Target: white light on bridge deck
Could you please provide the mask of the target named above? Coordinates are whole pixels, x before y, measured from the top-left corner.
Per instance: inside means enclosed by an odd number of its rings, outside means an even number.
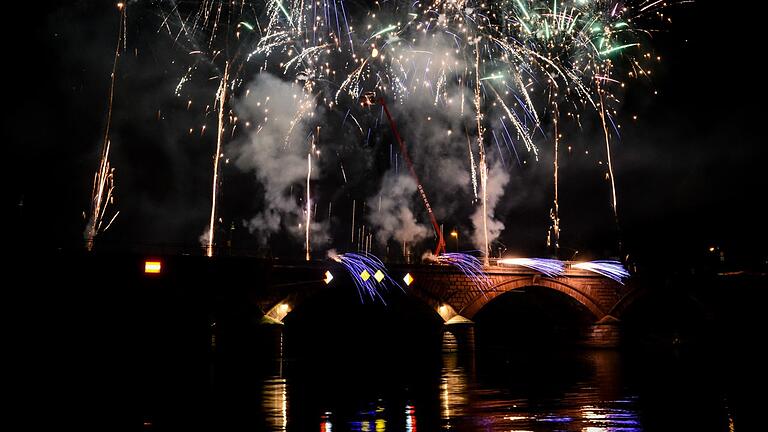
[[[414,279],[410,274],[411,273],[407,273],[404,277],[403,279],[407,286],[410,286]]]
[[[377,270],[377,271],[374,276],[377,282],[381,282],[384,278],[385,276],[381,270]]]
[[[371,276],[369,272],[367,270],[363,270],[360,274],[360,276],[363,281],[367,281]]]
[[[326,284],[329,284],[333,279],[334,278],[330,271],[326,271],[325,274],[325,278],[323,279]]]
[[[161,273],[162,265],[160,261],[151,261],[147,260],[144,264],[144,273],[147,274],[157,274]]]

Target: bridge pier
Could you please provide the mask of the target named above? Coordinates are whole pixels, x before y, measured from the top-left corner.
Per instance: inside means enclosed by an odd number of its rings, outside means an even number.
[[[586,342],[586,345],[595,348],[615,348],[619,346],[620,340],[620,332],[619,325],[620,321],[616,318],[610,315],[606,315],[596,323],[592,325],[589,329]]]
[[[443,325],[443,351],[452,352],[469,353],[473,353],[475,349],[475,341],[474,324],[472,321],[466,320],[466,322],[447,324]]]

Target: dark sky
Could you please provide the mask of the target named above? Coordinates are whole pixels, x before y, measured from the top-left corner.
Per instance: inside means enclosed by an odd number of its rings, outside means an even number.
[[[755,263],[765,260],[765,147],[760,133],[766,118],[761,12],[752,6],[722,8],[722,3],[704,0],[670,10],[673,20],[667,31],[654,35],[653,48],[664,60],[654,71],[653,82],[632,87],[625,96],[620,116],[623,120],[622,141],[615,143],[615,165],[623,248],[641,262],[656,265],[695,260],[710,246],[720,247],[734,261]],[[6,15],[22,21],[22,29],[7,25],[2,31],[6,47],[3,74],[6,90],[3,141],[11,154],[4,159],[10,170],[4,200],[13,213],[10,242],[28,248],[76,248],[80,246],[100,140],[104,129],[109,77],[119,21],[113,5],[99,2],[72,1],[59,4],[36,5],[34,11],[20,9]],[[169,97],[184,66],[174,60],[174,49],[158,31],[149,1],[129,6],[128,50],[122,59],[116,87],[113,162],[117,170],[119,220],[103,239],[119,244],[195,244],[206,223],[209,195],[210,158],[213,142],[209,139],[189,139],[179,146],[180,139],[197,119],[183,111],[183,102]],[[598,171],[584,170],[578,155],[564,161],[561,200],[564,256],[578,249],[584,258],[618,256],[617,235],[609,205],[608,193]],[[543,182],[548,165],[512,172],[513,184],[529,188],[525,202],[500,206],[507,229],[499,239],[512,251],[542,256],[548,218],[549,186]],[[242,248],[256,245],[238,222],[259,208],[258,189],[250,175],[225,169],[222,216],[229,222],[237,221],[236,241]],[[346,207],[350,197],[369,198],[370,186],[363,180],[358,187],[345,190],[335,201]],[[599,132],[592,125],[569,139],[577,146]],[[157,121],[159,108],[162,116],[175,114],[172,121]],[[467,230],[465,222],[449,220],[445,222]],[[199,87],[201,100],[213,87]],[[515,201],[512,191],[501,200]]]

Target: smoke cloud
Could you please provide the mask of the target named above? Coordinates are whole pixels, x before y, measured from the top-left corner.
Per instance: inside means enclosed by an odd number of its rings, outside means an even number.
[[[262,244],[266,244],[270,236],[284,230],[303,242],[306,217],[306,198],[307,154],[311,148],[310,130],[316,117],[323,113],[312,98],[299,85],[286,82],[268,73],[260,73],[251,83],[246,94],[236,105],[237,112],[257,126],[235,150],[237,167],[245,171],[252,171],[264,189],[264,210],[243,222],[252,234],[256,234]],[[310,227],[312,244],[318,246],[328,241],[327,222],[323,223],[312,222]],[[317,178],[322,174],[314,157],[311,178]]]
[[[504,189],[510,179],[509,173],[497,163],[488,171],[487,186],[487,196],[486,210],[488,238],[489,246],[499,237],[505,226],[503,222],[495,218],[495,211],[496,207],[504,193]],[[474,228],[472,239],[475,246],[481,251],[485,251],[485,237],[483,227],[483,211],[482,202],[479,202],[476,210],[470,218]]]
[[[417,189],[415,181],[407,175],[396,175],[390,172],[383,178],[380,197],[369,200],[368,204],[372,211],[367,218],[376,232],[376,238],[381,245],[385,245],[388,241],[393,240],[399,243],[407,242],[411,243],[421,241],[429,234],[429,230],[426,226],[419,224],[409,206],[412,202]]]

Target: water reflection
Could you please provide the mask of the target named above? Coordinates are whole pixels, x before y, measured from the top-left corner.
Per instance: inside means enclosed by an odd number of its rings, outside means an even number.
[[[406,405],[405,410],[405,416],[406,414],[405,423],[405,432],[416,432],[417,430],[416,412],[414,407],[410,405]]]
[[[358,412],[360,419],[350,422],[351,431],[372,432],[381,432],[386,431],[387,422],[385,415],[385,410],[383,406],[373,406],[369,409]]]
[[[449,430],[528,431],[641,431],[634,397],[619,398],[618,354],[610,351],[586,352],[560,358],[550,364],[553,359],[519,358],[527,353],[510,352],[504,357],[492,359],[481,364],[484,370],[480,377],[475,377],[475,352],[472,345],[467,346],[466,341],[473,341],[472,337],[457,337],[451,332],[445,332],[443,337],[442,364],[440,387],[441,424],[443,430]]]
[[[331,414],[330,412],[326,412],[321,416],[320,429],[321,432],[332,432],[333,429],[331,420],[330,416]]]
[[[262,411],[267,424],[274,431],[286,431],[288,423],[288,387],[286,378],[283,375],[283,335],[281,331],[278,335],[279,339],[277,357],[275,360],[276,364],[276,374],[265,378],[262,383]]]
[[[335,367],[306,360],[299,373],[292,362],[280,358],[270,374],[261,378],[262,414],[267,430],[280,431],[303,430],[348,430],[366,432],[395,431],[416,432],[419,425],[422,430],[467,431],[543,431],[620,432],[640,431],[648,428],[647,403],[643,420],[637,412],[643,398],[624,381],[626,359],[611,351],[589,351],[569,353],[534,353],[511,350],[499,354],[473,349],[473,337],[451,331],[443,334],[442,352],[429,354],[440,360],[423,373],[411,374],[379,367],[361,372],[350,370],[341,359]],[[722,419],[725,427],[717,430],[733,430],[733,420]],[[664,419],[652,418],[652,422],[664,425]],[[702,419],[709,413],[700,412]],[[360,361],[354,355],[350,361]]]
[[[458,338],[451,332],[447,331],[443,333],[442,356],[442,364],[440,384],[441,414],[442,425],[444,429],[451,429],[451,419],[464,416],[468,402],[468,381],[470,374],[467,368],[467,363],[472,366],[472,361],[467,362],[467,357],[474,356],[474,350],[460,350]]]
[[[631,401],[616,401],[609,406],[586,406],[581,409],[583,418],[587,424],[582,430],[589,432],[610,431],[640,431],[640,425],[637,413],[632,408]],[[626,404],[629,409],[621,407],[621,404]]]
[[[371,404],[369,409],[359,411],[356,415],[360,418],[350,422],[350,430],[364,432],[383,432],[387,430],[387,416],[388,414],[383,406]],[[397,427],[389,429],[391,430],[404,430],[406,432],[417,432],[417,418],[415,405],[406,404],[402,414],[404,414],[403,421],[403,429]],[[378,401],[379,404],[383,401]]]
[[[272,377],[264,380],[263,387],[263,412],[268,425],[275,431],[286,431],[288,422],[288,398],[287,383],[285,378],[277,377]]]

